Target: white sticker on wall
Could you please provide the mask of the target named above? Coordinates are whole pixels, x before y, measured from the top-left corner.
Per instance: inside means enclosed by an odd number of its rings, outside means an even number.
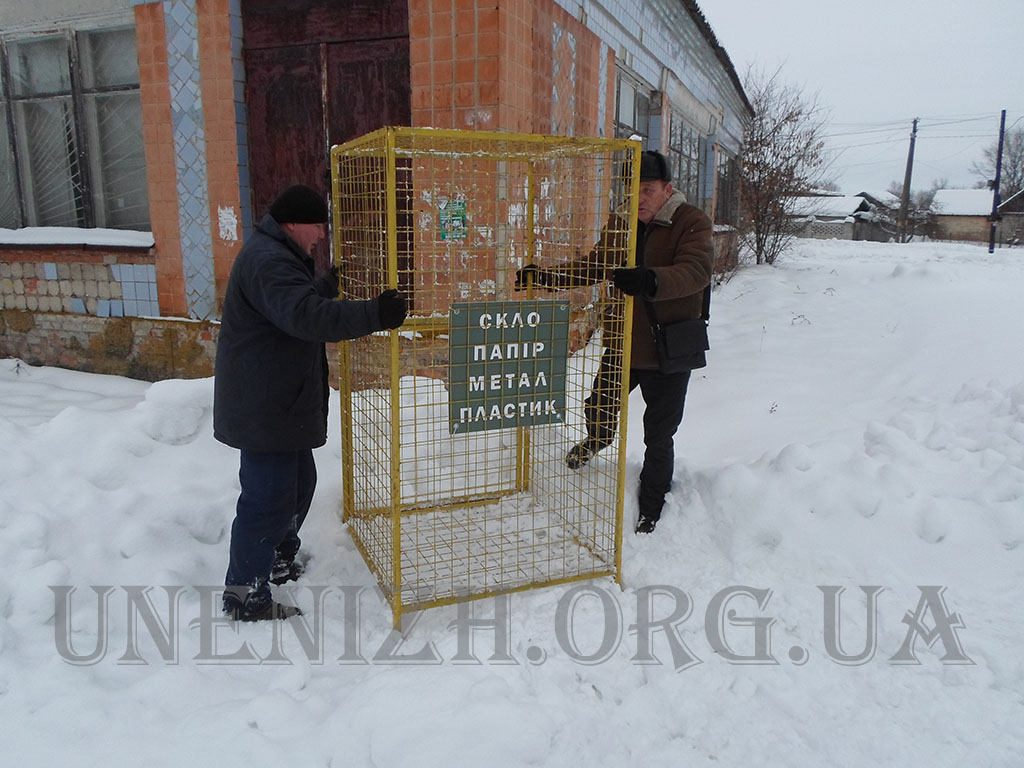
[[[238,239],[238,223],[236,211],[233,207],[224,207],[218,206],[218,213],[219,235],[221,240],[228,242],[236,242]]]

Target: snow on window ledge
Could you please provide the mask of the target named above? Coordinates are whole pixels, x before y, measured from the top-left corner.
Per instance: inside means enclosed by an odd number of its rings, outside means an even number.
[[[56,227],[26,227],[17,229],[8,229],[0,228],[0,245],[33,246],[84,246],[150,248],[154,246],[153,232],[96,228]]]

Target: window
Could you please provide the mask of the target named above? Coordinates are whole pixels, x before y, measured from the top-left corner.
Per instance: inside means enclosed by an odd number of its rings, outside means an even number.
[[[614,128],[616,138],[628,138],[632,135],[636,134],[642,137],[644,150],[648,148],[647,141],[650,130],[650,92],[637,81],[620,71],[617,75],[616,106]]]
[[[715,223],[737,226],[739,217],[739,165],[736,159],[720,152],[717,161],[717,193],[715,213]]]
[[[698,131],[689,124],[679,111],[672,110],[671,115],[669,150],[668,157],[673,175],[674,187],[682,192],[690,204],[698,206],[699,174],[700,167],[699,158],[700,137]]]
[[[0,224],[7,227],[26,226],[103,227],[146,230],[150,227],[141,115],[141,106],[134,28],[120,27],[31,37],[6,41],[6,78],[0,84],[0,182],[3,186]]]

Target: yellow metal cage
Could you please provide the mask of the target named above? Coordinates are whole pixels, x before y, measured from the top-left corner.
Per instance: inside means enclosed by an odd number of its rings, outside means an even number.
[[[621,373],[629,364],[629,300],[609,288],[602,271],[582,267],[601,242],[603,264],[631,264],[636,234],[639,142],[416,128],[385,128],[332,149],[333,251],[340,270],[343,299],[367,299],[397,287],[409,301],[410,314],[403,327],[340,345],[343,458],[343,520],[392,607],[396,628],[405,612],[511,591],[621,573],[626,381]],[[610,416],[610,444],[577,470],[567,466],[566,453],[586,436],[584,399],[600,395],[623,406]],[[516,284],[516,271],[529,263],[557,274],[558,291]],[[606,375],[595,378],[603,359]]]

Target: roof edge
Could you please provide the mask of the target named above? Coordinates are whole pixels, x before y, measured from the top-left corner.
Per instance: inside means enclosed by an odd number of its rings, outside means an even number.
[[[727,52],[719,42],[710,25],[699,6],[696,0],[679,0],[695,21],[699,30],[711,47],[719,61],[725,69],[744,105],[752,117],[756,114],[747,97],[741,81]]]

